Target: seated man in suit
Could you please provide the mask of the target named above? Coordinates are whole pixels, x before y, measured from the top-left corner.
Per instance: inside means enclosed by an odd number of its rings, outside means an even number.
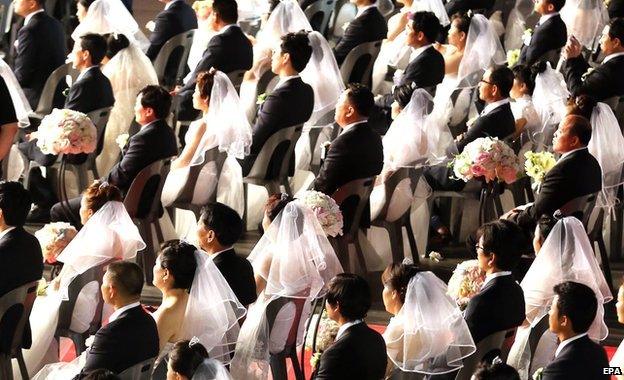
[[[211,29],[219,32],[211,38],[207,48],[197,66],[185,79],[185,84],[174,91],[178,96],[179,105],[178,120],[185,121],[191,121],[197,119],[199,111],[195,110],[192,105],[192,97],[195,90],[198,73],[214,68],[227,74],[234,71],[251,69],[253,61],[253,49],[250,41],[237,24],[238,16],[237,4],[235,0],[214,0],[212,4],[212,11],[208,19]]]
[[[371,305],[371,295],[368,283],[362,278],[356,274],[342,273],[333,278],[328,285],[327,301],[325,306],[328,317],[338,323],[339,329],[333,344],[323,352],[315,371],[312,375],[312,379],[361,379],[378,380],[384,377],[387,363],[387,359],[385,343],[381,335],[366,325],[363,321]]]
[[[556,334],[560,342],[555,354],[554,360],[545,367],[542,373],[542,380],[562,380],[567,379],[606,380],[611,377],[604,373],[602,369],[610,367],[605,350],[601,346],[590,339],[587,333],[595,318],[597,309],[597,299],[592,289],[584,284],[568,281],[554,286],[555,295],[549,313],[549,325],[550,331]]]
[[[74,46],[71,56],[73,67],[81,72],[69,91],[64,108],[84,113],[107,107],[112,107],[115,101],[110,81],[101,71],[99,66],[106,52],[107,47],[106,40],[99,34],[85,34]],[[49,180],[41,175],[41,168],[34,168],[30,173],[28,186],[36,206],[29,216],[29,222],[44,222],[49,220],[49,209],[57,200]],[[33,160],[43,166],[51,166],[57,161],[57,155],[51,154],[43,154],[37,146],[36,134],[26,135],[26,140],[18,145],[19,149],[29,160]],[[81,165],[86,159],[85,153],[71,157],[70,162]]]
[[[565,24],[558,13],[565,4],[565,0],[537,0],[534,5],[535,12],[540,14],[541,16],[529,41],[524,41],[521,51],[519,62],[521,64],[531,65],[538,61],[543,55],[553,50],[558,50],[565,46],[567,39],[567,29]]]
[[[355,17],[349,24],[342,37],[338,42],[333,50],[337,62],[339,66],[342,64],[349,52],[359,45],[368,42],[380,41],[385,39],[388,30],[386,21],[379,11],[375,3],[377,0],[351,0],[357,7],[357,13]]]
[[[511,329],[521,325],[525,319],[525,306],[522,288],[515,280],[511,272],[518,263],[527,243],[525,234],[520,227],[511,221],[499,220],[487,223],[480,227],[477,233],[478,241],[476,245],[479,267],[487,274],[480,292],[469,301],[465,311],[464,316],[475,343],[478,344],[481,340],[494,333]]]
[[[600,165],[587,148],[592,132],[591,126],[588,120],[582,116],[568,115],[561,122],[553,138],[553,150],[562,155],[555,166],[547,172],[534,202],[526,207],[515,208],[505,214],[502,218],[513,220],[527,231],[533,231],[537,222],[542,215],[552,215],[557,210],[573,199],[600,191],[602,186],[602,177]]]
[[[14,1],[15,13],[25,18],[23,27],[19,29],[15,43],[14,70],[15,75],[22,88],[27,99],[34,111],[37,107],[44,85],[50,74],[57,68],[65,63],[66,55],[65,35],[62,24],[44,11],[44,0],[18,0]],[[61,107],[63,103],[61,90],[55,97],[54,107]]]
[[[141,90],[137,98],[135,109],[135,120],[141,127],[140,131],[129,139],[122,151],[122,160],[113,167],[105,178],[107,182],[116,186],[125,194],[140,171],[153,163],[173,156],[177,154],[177,146],[174,133],[170,126],[166,123],[165,118],[169,115],[171,107],[171,96],[163,87],[151,85]],[[78,224],[81,197],[68,200],[71,215],[66,215],[59,202],[53,206],[51,212],[51,220],[56,221],[72,221]],[[150,201],[146,199],[139,207],[140,214],[148,210]]]
[[[318,175],[314,183],[314,189],[331,196],[341,186],[353,180],[375,176],[381,172],[383,165],[383,148],[380,136],[368,125],[368,117],[374,105],[373,96],[369,89],[359,84],[350,84],[339,98],[336,107],[335,121],[342,128],[342,132],[331,144]],[[349,231],[357,202],[348,199],[340,205],[344,216],[344,230]],[[370,212],[368,206],[364,212],[361,223],[362,227],[368,227],[370,223]]]
[[[590,96],[597,101],[602,101],[611,97],[624,95],[624,78],[621,74],[624,70],[624,18],[615,18],[604,29],[600,42],[600,48],[605,56],[601,64],[593,70],[581,55],[582,47],[578,41],[572,36],[565,47],[563,53],[566,60],[564,68],[564,74],[568,88],[573,96],[585,94]]]
[[[104,301],[115,309],[107,325],[98,330],[90,347],[87,352],[86,361],[81,373],[87,373],[96,369],[107,369],[117,374],[141,362],[151,358],[156,358],[159,352],[159,338],[156,323],[152,316],[145,311],[139,302],[144,281],[143,272],[137,264],[125,261],[118,261],[110,264],[104,276],[101,291]]]
[[[246,307],[255,301],[257,297],[255,280],[252,265],[247,259],[236,254],[233,246],[240,237],[243,230],[242,220],[235,210],[221,203],[216,202],[209,204],[203,208],[197,227],[197,234],[200,247],[212,257],[214,263],[221,272],[242,305]]]
[[[266,98],[260,107],[252,130],[253,134],[250,154],[241,161],[243,176],[248,174],[266,141],[275,133],[282,129],[302,124],[310,118],[314,107],[314,92],[311,86],[304,82],[298,74],[305,69],[312,54],[312,49],[306,32],[302,31],[295,33],[289,33],[281,37],[280,49],[273,51],[271,62],[271,70],[280,77],[279,82]],[[277,174],[278,165],[269,168],[269,172]]]

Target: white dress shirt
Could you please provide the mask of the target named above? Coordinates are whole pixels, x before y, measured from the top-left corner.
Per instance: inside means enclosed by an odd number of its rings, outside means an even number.
[[[580,334],[573,337],[565,340],[560,343],[557,348],[555,352],[555,357],[557,357],[566,345],[567,345],[576,340],[588,335],[588,333],[582,333],[584,334]]]
[[[44,9],[40,9],[26,16],[24,22],[23,26],[29,25],[28,24],[30,20],[31,20],[34,15],[44,12]]]
[[[607,56],[603,59],[602,64],[604,64],[608,62],[610,60],[619,56],[620,56],[624,55],[624,52],[620,52],[618,53],[614,53]]]
[[[113,312],[109,318],[109,323],[114,321],[124,312],[132,308],[136,307],[140,307],[140,302],[136,302],[129,304],[118,309]]]
[[[555,16],[559,15],[559,12],[554,12],[549,14],[543,15],[541,16],[537,24],[536,23],[536,27],[543,24],[545,22],[549,19]]]
[[[360,16],[367,10],[371,8],[374,8],[378,6],[376,4],[372,4],[359,8],[359,6],[355,17],[356,18]]]
[[[88,71],[94,68],[99,67],[99,65],[94,65],[87,68],[80,72],[77,78],[76,77],[76,82],[80,81]]]
[[[414,49],[410,55],[410,62],[414,60],[415,59],[427,49],[433,46],[433,44],[430,44]]]
[[[345,132],[352,127],[358,124],[364,123],[368,121],[368,119],[364,119],[347,125],[342,128],[342,132],[340,133],[344,133]]]
[[[481,288],[483,289],[488,283],[494,279],[499,277],[512,275],[512,272],[510,271],[501,271],[495,273],[486,275],[486,276]]]
[[[505,99],[500,100],[486,105],[480,115],[480,116],[484,116],[488,114],[494,110],[495,109],[505,104],[511,103],[510,102],[509,98],[505,98]]]
[[[583,147],[579,148],[563,153],[560,158],[557,162],[561,161],[562,159],[571,154],[574,152],[584,149],[587,149],[587,147]]]
[[[213,260],[220,254],[224,252],[232,249],[234,247],[229,247],[227,248],[212,254],[210,256]]]
[[[278,82],[274,88],[274,91],[290,79],[298,78],[301,76],[298,74],[290,76],[282,77],[281,76]]]
[[[348,328],[350,328],[350,327],[363,322],[363,320],[359,319],[357,320],[351,321],[346,323],[339,327],[335,340],[336,341],[341,337]]]
[[[182,0],[174,0],[170,2],[165,5],[164,10],[168,10],[173,4],[179,1],[184,1]]]
[[[9,227],[3,231],[0,232],[0,240],[9,232],[14,229],[16,228],[11,226]]]

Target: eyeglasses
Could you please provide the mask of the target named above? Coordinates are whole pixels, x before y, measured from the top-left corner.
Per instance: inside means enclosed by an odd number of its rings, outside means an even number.
[[[495,85],[491,82],[487,81],[483,79],[482,79],[479,81],[490,85]]]

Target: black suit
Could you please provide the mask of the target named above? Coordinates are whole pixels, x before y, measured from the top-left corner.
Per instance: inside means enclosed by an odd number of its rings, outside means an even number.
[[[312,113],[314,105],[314,92],[311,86],[302,81],[300,77],[296,77],[285,81],[268,94],[265,100],[259,108],[253,129],[252,144],[250,148],[250,154],[241,161],[244,176],[248,174],[266,141],[275,133],[285,128],[305,123],[310,117]],[[269,172],[275,175],[278,173],[281,162],[277,162],[278,165],[269,166]]]
[[[71,87],[66,100],[65,108],[84,113],[88,113],[106,107],[112,107],[115,101],[111,84],[109,79],[103,74],[98,66],[87,69]]]
[[[34,236],[25,231],[23,227],[16,227],[4,235],[0,240],[0,290],[0,297],[17,288],[30,282],[41,279],[43,274],[43,257],[39,242]],[[12,335],[3,327],[3,324],[12,322],[19,317],[17,314],[18,310],[13,309],[9,309],[8,313],[0,323],[0,352],[7,352],[10,347]],[[31,344],[31,334],[30,325],[28,322],[24,329],[23,348],[30,348]]]
[[[618,56],[609,60],[597,67],[583,79],[583,77],[590,67],[584,59],[580,56],[566,61],[564,72],[567,86],[573,96],[577,96],[583,94],[588,95],[598,101],[601,101],[616,96],[620,96],[624,95],[624,76],[620,74],[624,71],[624,56]]]
[[[442,82],[445,74],[445,65],[443,56],[432,46],[425,50],[409,63],[404,72],[400,84],[408,84],[414,82],[418,88],[432,88]]]
[[[169,7],[158,14],[154,21],[155,27],[149,38],[150,44],[146,54],[151,61],[155,60],[161,48],[168,40],[177,35],[189,31],[198,27],[196,15],[192,7],[183,0],[175,0]]]
[[[339,187],[353,180],[375,176],[381,172],[383,165],[383,148],[380,136],[370,126],[367,121],[352,126],[337,137],[331,144],[329,150],[314,184],[314,189],[331,196]],[[346,231],[350,228],[357,204],[355,200],[346,199],[341,205],[344,217],[344,230]],[[368,206],[364,211],[361,223],[362,227],[368,227],[370,223],[370,212]]]
[[[533,230],[537,221],[543,214],[550,215],[568,202],[581,196],[598,192],[602,187],[602,175],[600,166],[596,159],[585,148],[571,153],[558,161],[556,165],[547,173],[541,185],[540,191],[536,196],[535,202],[514,217],[515,221],[528,232]]]
[[[246,259],[237,255],[233,248],[213,256],[213,261],[230,286],[241,304],[246,306],[254,302],[257,298],[255,280],[252,266],[250,262]]]
[[[387,24],[384,18],[375,6],[366,10],[360,15],[350,22],[342,37],[333,50],[338,65],[341,65],[350,51],[359,45],[367,42],[380,41],[385,39],[388,31]]]
[[[345,330],[343,334],[326,350],[322,354],[316,370],[312,375],[312,379],[343,379],[376,380],[384,378],[387,362],[386,347],[382,336],[362,322],[354,325]]]
[[[50,74],[57,68],[65,63],[66,55],[65,37],[61,23],[44,12],[32,16],[28,24],[18,31],[16,55],[14,59],[14,72],[32,108],[36,109],[44,85]],[[60,91],[55,98],[58,102],[62,96]],[[63,104],[55,102],[56,107]]]
[[[544,22],[536,27],[531,39],[529,46],[522,45],[519,63],[524,64],[531,65],[539,60],[544,54],[556,49],[560,49],[565,46],[567,39],[567,27],[561,18],[558,14],[549,18]]]
[[[445,4],[445,8],[448,15],[452,15],[456,13],[466,12],[469,10],[490,10],[494,6],[495,2],[494,0],[450,0]]]
[[[469,128],[461,141],[457,145],[458,152],[462,152],[466,145],[478,138],[485,137],[496,137],[500,139],[503,139],[511,135],[515,130],[515,120],[509,103],[507,103],[497,107],[486,114],[479,117],[474,121],[473,125]]]
[[[567,380],[572,379],[595,380],[607,380],[611,377],[603,373],[603,368],[609,367],[609,362],[605,351],[602,346],[594,342],[586,336],[584,336],[573,341],[564,346],[557,357],[545,367],[542,373],[542,380]]]
[[[618,17],[624,17],[624,0],[613,0],[609,2],[608,11],[610,20],[611,19]]]
[[[159,352],[159,338],[155,320],[139,305],[123,312],[118,318],[98,330],[94,338],[93,343],[87,352],[86,361],[81,373],[85,373],[98,369],[107,369],[117,374],[141,362],[151,358],[156,358]]]
[[[475,344],[490,335],[497,332],[512,329],[522,324],[525,319],[525,305],[523,291],[512,275],[505,275],[490,280],[481,290],[481,291],[470,300],[466,308],[464,316],[467,324],[474,340]]]
[[[242,31],[238,25],[232,25],[222,32],[212,37],[205,52],[197,66],[191,74],[189,80],[182,88],[179,93],[179,105],[180,109],[178,115],[179,120],[193,120],[197,118],[198,111],[192,108],[192,96],[195,89],[197,76],[200,72],[207,71],[214,67],[214,68],[227,74],[234,71],[241,70],[247,70],[251,68],[253,63],[253,51],[251,43]]]

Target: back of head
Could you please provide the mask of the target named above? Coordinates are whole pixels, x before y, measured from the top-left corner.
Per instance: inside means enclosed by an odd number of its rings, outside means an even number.
[[[107,49],[105,55],[108,59],[112,58],[120,51],[128,47],[130,43],[128,39],[124,34],[109,33],[102,36],[106,39],[107,45]]]
[[[235,0],[214,0],[212,3],[212,11],[226,24],[235,24],[238,20],[238,8],[237,4]]]
[[[157,85],[148,85],[142,89],[139,93],[141,97],[141,105],[146,108],[152,108],[156,117],[160,119],[166,118],[170,112],[172,101],[172,97],[168,91],[162,87]]]
[[[96,180],[84,191],[83,195],[87,208],[93,212],[91,213],[95,213],[100,209],[109,201],[114,201],[123,202],[123,196],[120,190],[115,186],[103,180]]]
[[[572,281],[568,281],[559,284],[554,287],[554,292],[558,297],[557,306],[559,317],[566,315],[572,324],[572,329],[575,333],[579,334],[587,332],[595,318],[597,310],[597,299],[593,290],[586,285]]]
[[[567,102],[566,106],[568,115],[576,115],[581,116],[587,119],[587,120],[591,120],[591,116],[593,112],[593,110],[597,103],[593,98],[587,95],[580,95],[576,97],[570,97]]]
[[[142,269],[135,263],[124,261],[117,261],[110,264],[107,269],[107,274],[117,290],[125,299],[139,299],[143,288],[144,278]]]
[[[558,219],[552,216],[544,214],[540,218],[537,222],[537,230],[539,234],[541,241],[544,242],[558,221]]]
[[[609,37],[613,39],[617,38],[620,42],[620,44],[624,49],[624,18],[620,17],[611,19],[609,26]]]
[[[398,104],[401,109],[405,108],[410,101],[413,93],[415,89],[415,86],[411,84],[404,84],[402,85],[398,85],[394,87],[393,92],[393,98]]]
[[[232,246],[239,239],[242,234],[243,228],[242,220],[236,211],[224,204],[217,202],[206,205],[203,209],[200,218],[200,223],[204,225],[206,228],[214,231],[216,238],[220,245],[227,247]]]
[[[368,283],[361,277],[355,274],[347,273],[344,273],[336,275],[328,284],[327,302],[332,305],[339,305],[341,315],[348,320],[352,320],[363,319],[366,315],[371,305],[371,292]]]
[[[209,355],[205,347],[201,343],[187,340],[183,340],[176,342],[173,348],[169,354],[169,364],[172,370],[188,379],[192,378],[197,369]]]
[[[200,95],[202,99],[207,99],[210,97],[214,84],[214,78],[216,74],[216,70],[213,68],[208,71],[204,71],[197,74],[197,86],[199,90]]]
[[[513,86],[514,75],[512,71],[506,66],[494,66],[490,68],[490,82],[498,88],[501,97],[504,98],[510,97],[509,96],[510,91]]]
[[[429,43],[433,43],[441,30],[441,26],[439,20],[433,12],[425,11],[420,11],[413,14],[411,18],[413,22],[413,28],[415,32],[422,32]]]
[[[537,75],[545,71],[547,66],[547,63],[543,61],[539,61],[531,66],[523,65],[524,64],[517,65],[512,68],[512,71],[514,75],[514,79],[526,85],[529,94],[532,95],[534,91],[535,87],[535,82]]]
[[[579,141],[582,146],[587,146],[591,138],[592,134],[592,129],[591,124],[588,119],[583,116],[569,114],[564,118],[563,122],[570,126],[569,132],[574,136],[578,137]]]
[[[347,88],[347,98],[350,105],[354,108],[358,115],[364,117],[368,117],[373,109],[374,105],[374,97],[372,93],[369,88],[361,84],[357,83],[350,83]]]
[[[464,12],[459,12],[452,15],[451,20],[459,31],[464,33],[468,35],[470,25],[472,17],[466,13]]]
[[[496,254],[496,267],[501,270],[508,271],[512,270],[516,266],[524,252],[526,251],[528,242],[524,231],[514,222],[502,219],[486,223],[479,228],[477,235],[479,238],[483,238],[483,251],[487,254]]]
[[[399,264],[393,263],[388,265],[382,274],[382,284],[389,287],[390,289],[398,292],[401,302],[404,304],[408,286],[410,281],[420,270],[414,264]]]
[[[268,217],[271,222],[274,221],[279,214],[285,207],[289,203],[295,199],[288,194],[282,193],[277,193],[279,194],[274,194],[270,196],[265,205],[265,213]]]
[[[106,53],[107,49],[107,42],[103,36],[98,34],[93,33],[89,33],[84,35],[80,37],[80,46],[82,50],[89,52],[91,59],[91,65],[99,65],[104,57]]]
[[[166,242],[161,246],[161,250],[159,255],[161,268],[166,269],[170,272],[174,279],[173,288],[190,290],[195,274],[197,266],[197,262],[195,257],[196,247],[188,243],[178,240],[171,240]]]
[[[32,204],[30,193],[18,182],[0,182],[0,208],[5,225],[19,227],[24,225]]]
[[[489,364],[485,362],[481,363],[473,375],[472,380],[520,380],[519,374],[514,368],[509,365],[498,360],[495,360],[495,363]]]
[[[312,48],[310,45],[310,41],[307,32],[303,30],[295,33],[288,33],[282,36],[280,48],[282,53],[289,53],[290,59],[293,69],[299,72],[303,71],[308,63],[312,54]]]
[[[565,4],[565,0],[548,0],[549,3],[553,5],[554,9],[554,12],[558,12],[562,9]]]
[[[86,376],[81,377],[82,380],[120,380],[121,378],[117,375],[111,371],[106,369],[97,369],[87,373]]]
[[[82,5],[85,9],[88,9],[93,2],[95,2],[95,0],[78,0],[77,2]],[[43,3],[43,0],[42,1]]]

